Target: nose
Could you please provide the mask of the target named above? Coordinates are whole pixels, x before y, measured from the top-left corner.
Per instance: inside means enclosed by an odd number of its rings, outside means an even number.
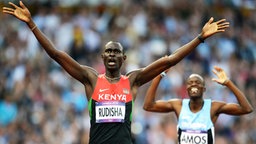
[[[115,51],[110,51],[109,54],[109,56],[115,56],[116,55]]]
[[[110,54],[114,55],[115,53],[115,51],[111,51]]]

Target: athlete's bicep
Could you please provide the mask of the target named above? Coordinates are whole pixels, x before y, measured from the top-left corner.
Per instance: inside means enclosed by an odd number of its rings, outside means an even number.
[[[135,80],[138,86],[140,86],[150,81],[162,72],[168,69],[169,67],[170,69],[170,62],[168,57],[163,57],[157,60],[145,67],[143,68],[139,68],[141,69],[136,70],[136,78]]]
[[[228,103],[222,102],[218,102],[219,108],[217,112],[217,114],[222,114],[235,115],[239,115],[243,114],[243,111],[240,105],[235,103]]]
[[[233,103],[226,103],[222,105],[219,110],[218,113],[221,114],[221,113],[231,115],[239,115],[243,114],[243,110],[239,104]]]
[[[92,73],[96,73],[96,71],[90,67],[81,65],[71,57],[67,54],[65,52],[61,52],[57,54],[59,55],[55,57],[55,59],[65,70],[68,74],[82,83],[89,80],[90,76]]]
[[[144,108],[146,111],[157,112],[161,112],[165,113],[166,112],[170,112],[175,111],[174,107],[175,103],[175,101],[171,100],[167,101],[160,100],[156,101],[149,106],[148,107],[144,107]]]

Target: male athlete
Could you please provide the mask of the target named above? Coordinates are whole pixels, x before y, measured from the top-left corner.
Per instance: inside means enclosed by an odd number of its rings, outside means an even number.
[[[158,112],[175,112],[176,116],[178,120],[178,140],[179,144],[214,144],[214,124],[221,113],[222,114],[237,115],[241,115],[250,113],[254,110],[244,95],[227,76],[225,72],[222,68],[215,66],[213,72],[216,76],[217,74],[218,79],[214,78],[212,80],[218,83],[227,87],[233,92],[237,99],[238,103],[228,103],[220,101],[213,101],[209,99],[204,99],[202,94],[206,91],[205,85],[205,81],[200,75],[196,74],[191,74],[187,80],[186,85],[187,91],[190,99],[171,99],[167,101],[155,101],[156,94],[157,88],[159,84],[161,79],[164,74],[158,76],[154,78],[148,90],[145,98],[144,107],[145,111]]]

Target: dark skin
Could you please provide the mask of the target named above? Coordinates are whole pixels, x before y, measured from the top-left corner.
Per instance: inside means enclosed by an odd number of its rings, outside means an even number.
[[[70,57],[68,54],[55,48],[55,47],[52,43],[36,26],[27,7],[20,1],[19,6],[16,5],[10,2],[11,7],[3,7],[3,13],[9,14],[14,16],[18,19],[26,23],[32,31],[44,50],[46,51],[49,56],[63,67],[67,73],[69,73],[72,77],[81,82],[85,86],[86,94],[88,101],[92,95],[97,81],[98,73],[95,69],[85,65],[81,65]],[[180,48],[171,55],[157,60],[146,67],[131,72],[125,75],[129,78],[133,99],[135,100],[137,92],[139,87],[148,82],[158,75],[163,71],[175,65],[183,59],[187,55],[191,52],[200,44],[200,40],[196,37],[191,41]],[[121,74],[121,68],[123,63],[126,59],[126,55],[124,53],[123,48],[120,43],[116,42],[108,42],[105,46],[101,56],[103,60],[105,66],[106,76],[110,83],[114,83],[118,81]],[[229,27],[229,23],[224,19],[218,20],[220,21],[213,22],[214,18],[210,18],[203,28],[200,34],[203,39],[206,39],[211,36],[217,33],[223,32]]]
[[[238,103],[228,103],[220,101],[212,101],[211,112],[211,119],[214,124],[219,116],[221,114],[236,115],[236,116],[250,113],[254,110],[245,96],[231,80],[230,81],[225,72],[222,68],[215,66],[213,72],[217,77],[212,79],[215,82],[222,85],[227,87],[233,92],[237,99]],[[145,111],[158,112],[166,113],[169,112],[175,112],[177,118],[179,118],[182,106],[182,99],[173,99],[166,101],[159,100],[157,101],[155,100],[157,88],[159,84],[162,77],[160,75],[154,78],[148,90],[145,98],[144,107]],[[190,99],[190,110],[195,113],[201,110],[203,103],[203,93],[206,91],[204,79],[200,75],[196,74],[191,74],[187,80],[186,84],[187,84],[186,88]]]

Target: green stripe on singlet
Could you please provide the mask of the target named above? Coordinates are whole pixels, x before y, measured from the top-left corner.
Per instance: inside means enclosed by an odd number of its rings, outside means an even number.
[[[92,118],[92,106],[91,108],[92,104],[92,99],[91,97],[88,103],[88,107],[89,113],[90,118]]]
[[[132,99],[132,110],[130,116],[130,121],[132,121],[133,109],[134,105],[134,101]]]

